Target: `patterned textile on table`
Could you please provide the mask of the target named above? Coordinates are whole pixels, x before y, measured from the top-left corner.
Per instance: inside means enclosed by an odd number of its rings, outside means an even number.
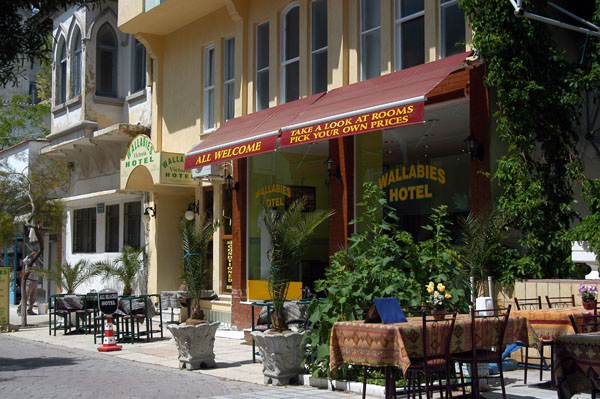
[[[304,324],[307,318],[308,304],[299,304],[295,302],[284,302],[284,313],[286,320],[286,324]],[[258,326],[263,325],[267,325],[267,306],[264,306],[261,310],[256,323]],[[273,315],[273,310],[272,305],[270,309],[270,314]]]
[[[362,321],[336,322],[331,330],[330,351],[330,375],[333,379],[338,369],[342,364],[365,365],[377,367],[388,366],[397,366],[405,373],[410,363],[409,357],[417,357],[422,356],[422,322],[420,318],[410,317],[406,323],[383,324],[379,323],[366,323]],[[513,317],[509,318],[505,334],[505,344],[510,344],[518,341],[527,342],[532,347],[537,348],[542,347],[539,338],[525,317]],[[455,323],[451,347],[451,352],[458,352],[471,350],[471,320],[469,315],[458,315]],[[489,323],[476,322],[475,330],[477,346],[484,346],[489,342],[491,346],[493,336],[489,329],[495,327]],[[427,352],[433,355],[439,354],[439,348],[432,348]]]
[[[537,334],[543,340],[552,340],[559,336],[575,334],[568,315],[578,316],[581,315],[592,315],[591,311],[586,310],[580,305],[575,307],[571,307],[531,310],[514,310],[511,315],[526,317]]]
[[[555,365],[554,382],[557,387],[559,399],[567,399],[578,393],[588,391],[591,389],[600,389],[600,332],[578,334],[558,337],[554,342],[554,353],[553,364]]]
[[[183,304],[185,304],[187,300],[191,300],[192,296],[191,292],[187,291],[161,291],[160,296],[162,304],[162,309],[169,308],[181,308]]]

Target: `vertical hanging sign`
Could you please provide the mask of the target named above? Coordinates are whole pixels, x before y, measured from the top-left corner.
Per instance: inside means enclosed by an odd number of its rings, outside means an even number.
[[[231,292],[232,288],[233,276],[233,267],[232,263],[233,255],[233,250],[232,239],[225,241],[226,259],[226,291]]]
[[[10,272],[10,268],[6,267],[0,267],[0,330],[8,330],[9,322],[9,288]]]

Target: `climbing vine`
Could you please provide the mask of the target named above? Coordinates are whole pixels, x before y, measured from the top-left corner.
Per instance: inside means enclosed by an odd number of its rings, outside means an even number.
[[[576,129],[581,117],[582,103],[578,85],[582,78],[580,63],[568,60],[551,35],[548,25],[516,16],[508,0],[462,0],[461,4],[473,28],[474,33],[473,44],[487,62],[488,73],[486,83],[496,96],[497,111],[493,114],[496,124],[496,134],[509,150],[499,160],[493,176],[502,190],[498,203],[507,212],[512,226],[521,233],[519,241],[525,253],[531,260],[527,274],[547,277],[568,275],[571,270],[569,228],[577,216],[572,206],[574,199],[573,187],[580,180],[582,171],[580,159],[577,153],[578,135]],[[529,12],[546,15],[546,0],[523,1],[523,5]],[[581,35],[581,45],[585,40],[585,35]]]

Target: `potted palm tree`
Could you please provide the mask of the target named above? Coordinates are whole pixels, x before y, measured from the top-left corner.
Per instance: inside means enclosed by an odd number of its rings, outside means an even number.
[[[252,335],[259,349],[263,362],[263,371],[265,383],[271,383],[275,385],[284,385],[297,378],[301,370],[300,366],[303,356],[305,342],[303,338],[305,331],[287,331],[284,305],[293,272],[298,268],[304,254],[308,240],[318,226],[332,215],[334,211],[326,210],[318,210],[311,212],[305,212],[305,199],[295,200],[282,214],[264,204],[262,220],[271,239],[271,248],[268,252],[268,258],[271,264],[268,281],[268,289],[273,308],[271,330],[265,332],[253,331]]]
[[[145,251],[145,246],[138,248],[124,245],[118,257],[111,261],[109,260],[97,262],[94,268],[95,273],[102,275],[106,278],[114,277],[120,281],[123,285],[123,295],[131,295],[133,292],[133,285],[136,281],[137,276],[144,269],[145,265],[144,257]]]
[[[66,262],[62,264],[58,263],[54,263],[54,269],[41,269],[37,271],[38,274],[57,284],[62,289],[60,290],[68,294],[73,294],[78,287],[92,277],[94,277],[97,273],[87,260],[81,259],[72,265],[70,263]]]
[[[189,371],[197,369],[204,365],[208,367],[216,366],[214,359],[215,355],[213,351],[216,331],[220,323],[205,321],[203,312],[200,308],[200,301],[203,297],[202,293],[211,268],[207,265],[207,254],[211,239],[215,231],[220,225],[218,221],[202,220],[198,223],[183,219],[181,228],[182,236],[182,245],[184,253],[183,262],[183,271],[180,277],[192,295],[194,303],[191,315],[184,325],[170,324],[167,327],[172,334],[178,348],[180,369],[186,367]]]

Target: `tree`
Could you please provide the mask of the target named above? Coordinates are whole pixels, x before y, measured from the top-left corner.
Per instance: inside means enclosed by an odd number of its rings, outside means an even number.
[[[51,35],[53,27],[52,19],[57,12],[72,6],[93,7],[105,1],[103,0],[2,0],[0,4],[0,86],[4,86],[9,83],[16,84],[24,71],[23,67],[26,62],[33,62],[37,60],[49,60],[51,53]]]
[[[43,231],[61,231],[64,205],[57,199],[62,197],[68,186],[69,180],[69,169],[65,160],[59,160],[39,155],[23,170],[16,170],[10,167],[5,160],[0,163],[0,246],[8,245],[18,231],[22,232],[23,228],[32,229],[39,244],[39,248],[32,260],[31,264],[34,265],[44,250]],[[27,311],[22,311],[21,316],[21,326],[27,326]],[[26,297],[26,284],[21,284],[21,297],[23,301]],[[32,269],[23,272],[22,281],[26,281]]]
[[[144,255],[145,251],[145,246],[138,248],[136,248],[126,245],[122,249],[118,257],[111,261],[108,260],[96,263],[94,268],[96,273],[102,275],[106,278],[115,277],[124,284],[123,295],[131,295],[133,291],[133,285],[138,275],[143,269],[145,265]]]
[[[39,270],[38,274],[54,282],[61,287],[61,290],[68,294],[73,294],[78,287],[92,277],[96,275],[96,273],[86,259],[81,259],[73,265],[67,262],[62,264],[58,263],[55,264],[55,269],[50,268],[43,270]]]

